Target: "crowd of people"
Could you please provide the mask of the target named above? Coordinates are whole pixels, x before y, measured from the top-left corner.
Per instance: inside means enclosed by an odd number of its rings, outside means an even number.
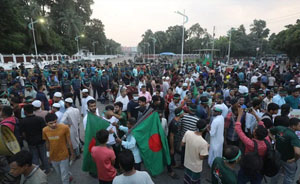
[[[154,182],[143,166],[143,159],[140,154],[139,146],[131,130],[150,107],[158,112],[163,130],[168,140],[171,163],[166,166],[169,176],[173,179],[180,179],[187,184],[197,184],[204,180],[216,184],[244,184],[248,182],[259,184],[267,177],[274,183],[280,182],[279,176],[283,175],[283,184],[292,184],[296,179],[297,161],[300,156],[300,119],[290,116],[290,111],[297,112],[300,107],[300,76],[298,63],[294,63],[262,62],[240,62],[232,68],[216,63],[211,67],[204,66],[200,63],[186,63],[182,66],[176,62],[169,64],[155,63],[139,65],[126,61],[113,65],[109,63],[87,63],[63,64],[59,66],[48,66],[42,70],[36,66],[32,71],[21,67],[8,72],[0,68],[1,89],[0,93],[1,107],[1,126],[8,126],[15,135],[22,149],[19,153],[9,157],[1,156],[0,183],[26,183],[30,184],[47,183],[47,175],[54,169],[64,184],[70,183],[73,179],[69,166],[81,157],[83,144],[88,144],[90,153],[96,166],[96,171],[88,170],[90,176],[98,178],[100,184],[149,184]],[[109,128],[99,130],[95,136],[94,143],[84,142],[80,133],[81,125],[86,135],[89,112],[109,122]],[[211,172],[208,178],[201,175],[206,161]],[[180,178],[174,169],[184,169],[184,177]],[[105,104],[104,112],[98,111],[97,102]]]

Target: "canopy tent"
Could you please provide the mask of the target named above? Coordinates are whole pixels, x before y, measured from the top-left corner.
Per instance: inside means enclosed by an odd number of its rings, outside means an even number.
[[[175,56],[175,54],[171,52],[164,52],[159,54],[161,55],[159,56]]]

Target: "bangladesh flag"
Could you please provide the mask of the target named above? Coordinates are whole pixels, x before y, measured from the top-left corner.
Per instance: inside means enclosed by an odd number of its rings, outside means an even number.
[[[110,123],[103,119],[89,112],[88,112],[86,128],[85,133],[85,140],[83,156],[83,161],[82,170],[88,172],[90,172],[96,174],[97,172],[97,168],[95,163],[89,151],[89,145],[92,139],[96,137],[96,134],[99,130],[106,129],[110,126]]]
[[[166,165],[170,164],[170,157],[168,144],[167,139],[163,130],[158,113],[156,111],[152,114],[134,128],[132,132],[137,142],[140,152],[142,158],[145,166],[148,170],[152,176],[158,175],[163,172]]]

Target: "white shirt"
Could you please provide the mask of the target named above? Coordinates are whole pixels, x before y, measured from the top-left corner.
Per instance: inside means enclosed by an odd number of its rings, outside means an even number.
[[[116,98],[115,102],[122,102],[123,106],[122,111],[127,111],[127,106],[129,102],[129,99],[127,95],[124,97],[123,98],[120,94],[120,96]]]
[[[114,129],[113,130],[115,133],[116,135],[117,133],[116,127],[111,124],[115,122],[116,122],[116,123],[120,121],[115,117],[113,116],[109,119],[108,119],[104,117],[102,117],[103,119],[109,122],[110,122],[110,126],[106,129],[109,131],[110,129]],[[116,143],[115,139],[113,135],[114,134],[109,134],[108,142],[107,143],[108,145],[112,145]]]
[[[154,183],[151,178],[149,174],[145,171],[140,171],[136,170],[136,173],[130,176],[124,176],[124,174],[120,175],[115,177],[113,181],[113,184],[154,184]]]
[[[89,114],[86,114],[83,119],[83,124],[84,130],[86,130],[87,120],[87,115]],[[100,116],[98,109],[96,109],[96,115],[99,116]]]
[[[275,77],[271,76],[268,78],[268,85],[270,86],[274,86],[276,80]]]
[[[81,113],[82,115],[83,113],[83,117],[87,114],[88,108],[87,102],[92,99],[95,99],[93,97],[89,96],[85,97],[87,98],[82,98],[81,102],[82,100]]]
[[[254,75],[254,76],[251,77],[251,83],[257,83],[258,79],[258,77]]]
[[[166,119],[164,118],[161,119],[161,124],[166,136],[168,136],[168,124]]]
[[[57,117],[57,122],[60,123],[61,123],[61,118],[62,118],[64,113],[60,112],[62,111],[59,111],[55,112],[55,113]]]
[[[183,91],[182,87],[178,87],[177,85],[176,89],[176,93],[180,95],[181,95],[181,94]]]

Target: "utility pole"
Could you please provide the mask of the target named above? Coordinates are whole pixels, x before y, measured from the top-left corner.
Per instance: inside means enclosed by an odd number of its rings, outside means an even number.
[[[230,30],[229,44],[228,51],[228,55],[227,64],[229,64],[230,58],[231,42],[232,32],[232,27]]]
[[[213,63],[214,53],[214,43],[215,39],[214,41],[215,33],[215,25],[213,28],[213,39],[212,46],[211,57]]]
[[[183,58],[184,44],[184,24],[188,22],[188,17],[189,16],[185,15],[185,11],[184,9],[183,13],[182,13],[178,11],[174,12],[176,13],[182,16],[183,16],[182,32],[182,41],[181,56],[181,67],[183,67]]]

